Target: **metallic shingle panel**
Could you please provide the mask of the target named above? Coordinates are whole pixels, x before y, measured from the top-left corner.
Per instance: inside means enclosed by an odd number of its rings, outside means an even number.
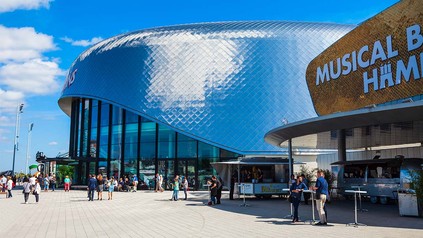
[[[72,97],[89,97],[107,101],[138,113],[160,123],[167,125],[182,133],[208,143],[240,153],[271,153],[281,149],[265,143],[263,138],[266,132],[281,125],[283,117],[292,122],[307,119],[316,116],[306,84],[305,77],[306,67],[311,60],[354,27],[349,25],[267,21],[256,22],[230,22],[193,24],[149,29],[117,36],[104,41],[83,52],[75,61],[68,72],[77,71],[73,84],[64,90],[61,99]]]

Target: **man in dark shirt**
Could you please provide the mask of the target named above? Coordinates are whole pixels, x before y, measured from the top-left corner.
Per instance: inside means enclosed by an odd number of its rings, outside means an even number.
[[[327,222],[325,213],[324,208],[328,195],[328,184],[324,177],[324,172],[320,169],[317,173],[317,179],[315,187],[310,187],[310,190],[315,190],[316,192],[316,204],[320,220],[321,221],[315,225],[327,225]]]
[[[93,201],[94,197],[94,192],[97,186],[97,178],[96,180],[95,175],[91,175],[88,183],[89,197],[89,201]]]
[[[211,184],[210,185],[211,197],[211,201],[213,205],[216,204],[216,199],[218,187],[217,186],[216,177],[214,176],[212,176]]]

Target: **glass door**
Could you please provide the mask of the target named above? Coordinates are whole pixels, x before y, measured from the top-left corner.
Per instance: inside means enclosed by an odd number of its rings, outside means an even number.
[[[178,172],[181,178],[186,177],[188,181],[189,185],[189,189],[191,190],[195,187],[196,181],[197,183],[195,176],[195,159],[190,159],[188,160],[179,160],[178,163]]]

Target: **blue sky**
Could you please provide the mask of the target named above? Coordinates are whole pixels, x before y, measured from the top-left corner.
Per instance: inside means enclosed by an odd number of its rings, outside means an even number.
[[[25,170],[27,147],[28,124],[34,123],[31,140],[29,164],[34,164],[36,151],[43,151],[48,157],[53,157],[60,153],[66,152],[68,148],[70,119],[59,109],[57,103],[67,70],[75,58],[91,45],[99,41],[119,34],[146,28],[179,24],[204,22],[252,20],[270,20],[324,22],[358,24],[399,1],[393,0],[316,1],[312,0],[295,1],[261,0],[242,0],[211,1],[207,0],[163,1],[123,0],[119,1],[95,0],[0,0],[0,171],[11,169],[15,131],[16,109],[18,104],[25,103],[24,112],[21,116],[21,125],[19,143],[19,150],[16,155],[15,171]]]

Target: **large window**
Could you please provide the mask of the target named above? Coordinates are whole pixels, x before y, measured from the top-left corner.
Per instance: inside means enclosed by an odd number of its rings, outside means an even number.
[[[111,174],[110,175],[115,177],[120,177],[121,175],[121,169],[122,141],[122,130],[123,114],[123,110],[117,106],[113,106],[112,111],[112,126],[110,150],[110,170]]]
[[[124,171],[124,175],[132,175],[136,174],[137,167],[138,149],[138,116],[131,112],[127,111],[125,117],[126,124],[125,127],[125,136]]]
[[[209,179],[210,179],[212,175],[216,175],[216,171],[213,168],[210,163],[219,161],[219,148],[216,147],[202,142],[197,142],[199,143],[198,148],[198,152],[199,156],[198,160],[198,179],[200,186],[206,183],[208,178]]]
[[[110,105],[106,103],[101,103],[101,107],[100,128],[99,149],[99,155],[98,162],[99,172],[103,174],[107,174],[108,149],[109,125]]]
[[[156,156],[155,152],[156,138],[156,123],[152,122],[144,122],[144,120],[141,124],[141,137],[140,150],[141,148],[140,156],[142,160],[150,159],[154,159]]]
[[[160,125],[159,127],[158,146],[158,158],[161,159],[165,159],[174,158],[175,156],[175,132],[169,128],[165,126]]]
[[[186,136],[178,133],[177,146],[177,157],[180,158],[196,158],[197,156],[197,142],[196,140]]]
[[[91,128],[90,147],[90,154],[88,154],[92,157],[96,157],[97,147],[97,143],[98,121],[98,101],[96,100],[92,100],[92,105],[91,124]]]

